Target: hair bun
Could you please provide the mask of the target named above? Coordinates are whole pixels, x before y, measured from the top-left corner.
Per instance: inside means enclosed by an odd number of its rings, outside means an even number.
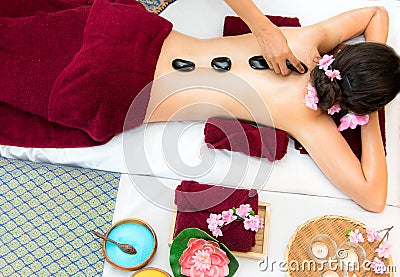
[[[335,103],[339,103],[341,98],[342,93],[339,85],[336,80],[331,81],[331,79],[326,75],[324,70],[320,70],[317,66],[311,71],[311,77],[314,84],[313,84],[316,89],[319,100],[318,104],[321,109],[325,111],[332,107]]]

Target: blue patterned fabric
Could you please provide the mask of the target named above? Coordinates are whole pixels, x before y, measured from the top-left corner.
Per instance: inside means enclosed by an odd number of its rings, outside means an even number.
[[[158,14],[162,12],[168,5],[176,1],[174,0],[138,0],[138,2],[142,3],[146,8],[149,11]]]
[[[111,224],[120,175],[116,173],[44,164],[0,158],[0,263],[0,276],[8,277],[39,276],[101,276],[104,262],[100,241],[89,232],[94,229],[104,233]]]

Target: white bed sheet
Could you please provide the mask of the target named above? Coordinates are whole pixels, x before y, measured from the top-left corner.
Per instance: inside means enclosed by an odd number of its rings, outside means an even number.
[[[269,191],[274,191],[341,198],[348,198],[330,183],[307,155],[301,155],[293,148],[293,142],[289,144],[288,154],[280,161],[270,164],[264,159],[251,158],[241,154],[227,151],[215,151],[208,149],[204,143],[203,129],[204,122],[175,122],[166,124],[162,123],[144,125],[136,129],[117,136],[105,145],[94,147],[74,149],[29,148],[0,146],[0,154],[6,157],[53,163],[64,164],[134,174],[156,176],[177,179],[193,179],[202,182],[237,186],[254,187]],[[254,1],[265,13],[286,16],[298,16],[303,25],[308,25],[349,9],[371,5],[381,5],[386,6],[391,17],[388,43],[400,53],[400,1],[395,0],[371,1],[364,0],[352,1],[338,0],[330,3],[328,8],[319,1],[260,1]],[[207,0],[179,0],[167,8],[161,15],[174,23],[174,29],[201,38],[220,36],[222,32],[222,24],[224,15],[235,15],[223,1]],[[400,172],[398,168],[400,163],[400,99],[396,98],[386,109],[387,149],[387,159],[389,170],[389,183],[388,204],[396,206],[400,205]]]

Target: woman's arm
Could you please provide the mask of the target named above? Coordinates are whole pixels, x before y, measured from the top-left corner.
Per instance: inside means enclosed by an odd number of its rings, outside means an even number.
[[[294,55],[289,47],[286,39],[281,30],[277,27],[267,18],[265,16],[251,0],[224,0],[241,18],[249,27],[254,35],[255,35],[262,50],[262,53],[268,64],[277,74],[287,75],[291,72],[286,66],[286,60],[288,60],[296,67],[298,71],[303,72],[303,68],[298,59]]]
[[[297,130],[295,136],[307,150],[326,176],[341,190],[366,210],[377,212],[382,211],[385,207],[387,195],[387,170],[385,154],[379,126],[378,113],[374,112],[370,116],[369,123],[361,127],[361,139],[362,153],[361,162],[356,158],[346,141],[337,130],[336,126],[329,116],[323,115],[319,116],[317,120],[311,119],[306,123],[302,124],[301,129]],[[368,7],[347,12],[308,27],[320,53],[325,53],[344,41],[363,33],[367,41],[385,43],[388,35],[388,15],[385,9],[380,7]]]
[[[382,43],[386,43],[388,32],[388,14],[385,8],[381,7],[367,7],[346,12],[313,25],[309,26],[312,38],[314,38],[319,52],[323,54],[328,52],[339,44],[351,38],[364,34],[366,41],[370,41]]]
[[[342,191],[362,207],[367,210],[375,212],[381,212],[385,207],[387,195],[387,171],[386,162],[382,139],[380,134],[378,118],[377,112],[370,114],[370,122],[361,127],[362,155],[361,162],[358,160],[330,117],[323,114],[316,118],[314,116],[308,120],[303,121],[292,134],[306,149],[315,162],[326,176]]]

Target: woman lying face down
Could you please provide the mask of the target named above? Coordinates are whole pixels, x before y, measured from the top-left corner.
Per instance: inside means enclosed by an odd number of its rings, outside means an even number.
[[[385,45],[388,32],[388,14],[384,8],[376,7],[369,7],[346,12],[316,24],[299,28],[281,28],[293,52],[310,70],[304,74],[293,73],[286,77],[278,76],[269,70],[256,70],[249,65],[249,58],[260,55],[260,50],[256,40],[252,34],[230,37],[207,39],[198,39],[173,31],[168,36],[164,42],[157,65],[149,104],[145,121],[150,122],[174,120],[204,120],[210,117],[232,117],[282,129],[295,138],[306,148],[311,157],[331,182],[366,210],[377,212],[383,211],[386,203],[387,185],[387,173],[386,160],[380,130],[377,111],[395,98],[400,89],[400,58],[393,49]],[[204,72],[204,80],[216,78],[229,80],[227,73],[211,69],[211,61],[217,57],[229,57],[229,72],[251,87],[253,91],[249,91],[247,86],[236,86],[234,95],[227,92],[220,92],[210,87],[198,85],[190,86],[191,82],[195,85],[198,77],[195,73],[207,68]],[[341,134],[340,130],[361,124],[362,158],[358,160]],[[334,56],[323,55],[341,43],[362,33],[365,37],[366,42],[347,46]],[[176,72],[171,63],[178,58],[193,62],[191,72]],[[260,100],[270,115],[270,118],[260,116],[261,112],[248,104],[255,103]],[[338,130],[330,115],[335,112],[343,113],[343,121]],[[174,91],[175,85],[180,82],[188,84],[185,89]],[[173,76],[168,83],[168,75]]]
[[[358,115],[363,115],[375,112],[383,107],[395,98],[399,91],[400,82],[399,59],[397,55],[393,49],[383,44],[371,42],[353,44],[346,47],[337,54],[334,58],[328,59],[329,66],[335,69],[340,73],[340,77],[330,78],[324,69],[319,66],[315,67],[311,73],[311,79],[313,84],[316,89],[319,101],[318,105],[320,109],[329,113],[329,109],[336,105],[342,110],[350,111]]]

